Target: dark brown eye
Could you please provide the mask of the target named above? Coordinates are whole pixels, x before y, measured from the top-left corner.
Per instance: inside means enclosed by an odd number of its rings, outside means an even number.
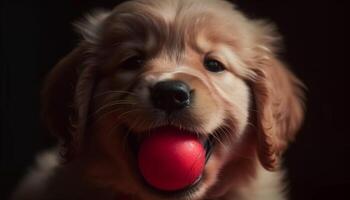
[[[213,72],[220,72],[225,70],[225,69],[224,65],[220,62],[214,59],[206,58],[204,61],[204,65],[207,70]]]
[[[144,64],[144,58],[140,56],[134,56],[132,57],[131,57],[122,62],[123,63],[119,66],[123,69],[126,70],[131,70],[129,71],[140,69]]]

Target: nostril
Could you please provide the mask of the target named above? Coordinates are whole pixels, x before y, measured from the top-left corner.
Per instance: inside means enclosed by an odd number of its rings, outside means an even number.
[[[155,107],[164,110],[168,112],[171,111],[178,110],[190,105],[191,94],[192,92],[187,84],[181,81],[173,80],[169,81],[165,81],[159,82],[151,89],[151,99]]]
[[[189,102],[189,93],[185,92],[181,90],[179,91],[174,92],[174,95],[173,93],[172,97],[176,103],[180,103],[181,104]]]

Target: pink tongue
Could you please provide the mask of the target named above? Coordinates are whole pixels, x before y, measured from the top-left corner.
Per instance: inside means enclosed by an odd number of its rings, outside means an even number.
[[[182,189],[194,183],[201,175],[205,164],[205,151],[203,146],[195,134],[172,127],[164,127],[155,129],[151,132],[151,136],[147,138],[142,142],[138,155],[138,163],[141,174],[150,185],[158,189],[166,191],[173,191]]]

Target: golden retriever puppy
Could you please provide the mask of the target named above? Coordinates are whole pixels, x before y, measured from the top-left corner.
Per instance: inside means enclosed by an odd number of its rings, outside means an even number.
[[[120,4],[111,11],[100,11],[88,16],[75,25],[82,38],[76,48],[56,65],[48,76],[43,92],[43,112],[49,128],[61,141],[60,154],[55,150],[47,152],[40,156],[38,166],[28,175],[15,194],[14,199],[115,200],[169,200],[286,200],[284,177],[280,156],[294,137],[303,119],[302,84],[276,56],[280,38],[271,25],[263,21],[249,19],[228,2],[220,0],[135,0]],[[169,127],[180,132],[185,130],[196,135],[204,145],[206,162],[197,181],[182,188],[169,191],[154,187],[142,178],[137,161],[139,146],[153,130],[161,127]]]

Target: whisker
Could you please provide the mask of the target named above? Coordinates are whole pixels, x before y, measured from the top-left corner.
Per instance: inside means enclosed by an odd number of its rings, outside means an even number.
[[[126,118],[126,115],[132,112],[139,111],[141,110],[139,109],[131,109],[133,110],[129,110],[125,112],[120,114],[119,116],[118,114],[118,119],[122,119],[121,120],[124,118],[121,118],[125,116]]]
[[[123,100],[119,100],[121,101],[113,101],[108,104],[101,106],[92,113],[91,116],[93,116],[97,114],[103,110],[110,107],[118,105],[136,105],[136,103],[132,103],[129,101]]]
[[[131,123],[129,128],[131,129],[135,129],[140,123],[140,119],[139,121],[140,117],[143,117],[140,115],[139,114],[135,120],[133,120],[132,125]]]
[[[218,139],[218,143],[219,142],[225,147],[228,145],[224,143],[223,140],[229,142],[229,144],[232,144],[232,140],[230,136],[232,134],[230,129],[225,125],[219,128],[219,133],[222,133],[219,135],[218,136],[218,132],[214,132],[213,136],[214,136],[217,141]]]
[[[221,145],[225,147],[226,146],[221,140],[219,136],[215,133],[212,134],[212,135],[216,141],[220,143]]]
[[[232,153],[236,156],[240,157],[241,158],[242,158],[249,160],[254,160],[254,157],[252,156],[247,156],[240,154],[236,152]]]
[[[126,141],[128,137],[131,133],[131,130],[136,127],[139,122],[140,124],[139,117],[140,119],[140,115],[132,124],[128,129],[127,133],[125,133],[125,136],[123,138],[123,149],[125,152],[128,143],[126,142],[128,141]],[[135,111],[137,110],[132,110]]]
[[[227,125],[223,127],[224,131],[224,134],[226,138],[232,146],[233,142],[233,139],[235,138],[232,138],[232,134],[234,137],[233,133],[233,130],[230,128],[228,127],[231,125],[225,124]]]
[[[118,109],[114,109],[107,112],[103,113],[97,118],[94,120],[96,122],[100,120],[101,119],[102,119],[107,115],[115,113],[118,111],[119,111],[123,108],[116,108]],[[92,117],[94,116],[90,116],[88,117]]]

